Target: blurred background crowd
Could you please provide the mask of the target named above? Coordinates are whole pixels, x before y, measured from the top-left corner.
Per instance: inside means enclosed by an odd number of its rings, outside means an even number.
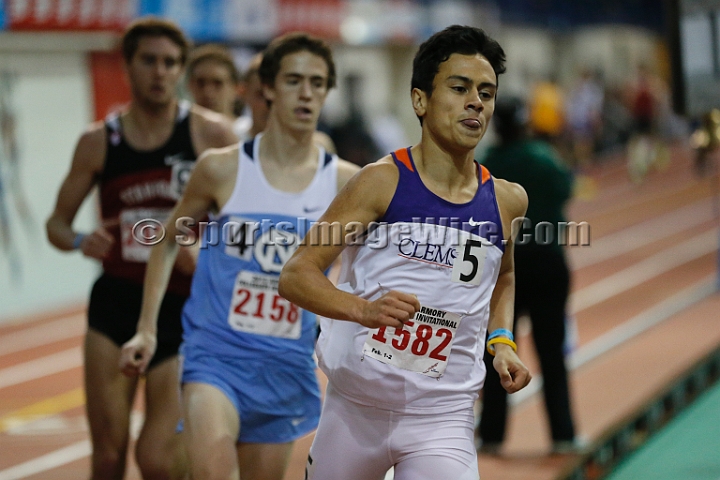
[[[174,19],[198,45],[215,42],[229,48],[242,79],[254,55],[279,34],[300,29],[331,41],[339,72],[338,87],[329,94],[319,127],[334,140],[339,155],[362,166],[395,149],[418,141],[420,129],[408,100],[412,56],[417,45],[435,31],[454,23],[480,26],[500,41],[508,56],[508,70],[500,82],[499,96],[518,96],[526,102],[532,132],[552,142],[565,162],[579,173],[588,166],[628,152],[628,174],[639,183],[649,170],[668,166],[668,144],[687,144],[712,108],[713,94],[688,95],[688,115],[678,115],[672,107],[673,63],[676,51],[684,51],[686,71],[700,79],[709,70],[713,82],[717,61],[703,59],[717,50],[704,44],[713,38],[715,15],[697,7],[704,2],[685,2],[681,12],[677,3],[652,0],[607,0],[600,2],[497,0],[178,0],[6,0],[0,3],[0,117],[3,123],[0,156],[0,213],[3,272],[0,276],[0,318],[26,313],[39,301],[20,285],[34,285],[48,292],[40,306],[74,303],[82,294],[95,266],[89,263],[77,282],[53,273],[71,265],[44,253],[46,245],[32,244],[57,187],[53,180],[62,174],[71,155],[72,141],[89,121],[100,119],[130,99],[116,38],[131,19],[150,14]],[[239,83],[236,115],[249,117],[248,82]],[[683,26],[690,34],[684,44],[672,41],[669,25]],[[478,148],[478,159],[494,140],[492,130]],[[698,149],[710,143],[713,136],[694,135]],[[80,217],[91,223],[91,211]],[[581,174],[577,185],[586,185]]]

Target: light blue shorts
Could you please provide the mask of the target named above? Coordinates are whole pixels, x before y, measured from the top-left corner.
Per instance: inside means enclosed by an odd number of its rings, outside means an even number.
[[[182,348],[183,362],[182,383],[201,383],[211,385],[222,391],[233,404],[240,418],[240,433],[237,442],[252,443],[284,443],[292,441],[315,430],[319,421],[321,403],[318,383],[314,369],[291,367],[263,360],[251,360],[219,357],[197,348]]]

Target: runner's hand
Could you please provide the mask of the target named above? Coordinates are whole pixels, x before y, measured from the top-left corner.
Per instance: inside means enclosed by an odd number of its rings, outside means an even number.
[[[493,362],[493,366],[498,373],[500,377],[501,384],[508,393],[515,393],[528,385],[532,377],[529,371],[519,358],[514,350],[509,345],[495,344],[496,354]]]
[[[401,328],[405,322],[412,318],[416,312],[420,310],[420,304],[416,296],[409,294],[396,291],[390,291],[374,301],[367,303],[362,313],[362,317],[358,323],[369,328],[376,328],[387,326]]]
[[[130,377],[144,374],[156,350],[157,340],[154,334],[143,332],[138,332],[127,342],[122,347],[120,358],[119,367],[123,374]]]
[[[100,260],[104,260],[109,253],[111,248],[115,241],[112,235],[102,227],[100,227],[90,234],[86,235],[82,240],[80,246],[82,253],[86,256]]]

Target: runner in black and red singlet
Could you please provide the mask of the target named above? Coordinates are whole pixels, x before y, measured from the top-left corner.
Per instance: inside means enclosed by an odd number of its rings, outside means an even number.
[[[122,478],[126,465],[131,410],[138,379],[123,376],[119,369],[120,348],[134,333],[141,302],[143,277],[150,245],[162,238],[162,224],[179,197],[197,156],[208,148],[226,146],[236,142],[230,123],[218,114],[179,101],[176,96],[176,86],[182,75],[189,44],[181,30],[173,22],[145,17],[130,25],[122,38],[122,48],[133,99],[127,108],[102,122],[93,123],[78,141],[69,173],[63,181],[54,210],[47,222],[48,239],[60,250],[82,250],[83,255],[103,261],[103,273],[93,287],[88,310],[88,329],[85,341],[85,385],[92,446],[92,479]],[[143,478],[184,478],[187,470],[184,449],[175,430],[181,414],[178,384],[178,349],[181,338],[180,316],[194,268],[194,254],[187,248],[179,258],[163,302],[162,320],[158,324],[158,353],[145,377],[146,418],[137,443],[136,456]],[[90,234],[73,231],[72,223],[80,206],[96,184],[99,188],[102,225]]]

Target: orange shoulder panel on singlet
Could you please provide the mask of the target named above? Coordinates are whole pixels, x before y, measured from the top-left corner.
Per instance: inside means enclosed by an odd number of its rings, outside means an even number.
[[[481,173],[481,184],[483,184],[487,182],[491,177],[491,175],[488,169],[482,165],[480,165]]]
[[[404,165],[408,168],[409,171],[414,172],[414,169],[412,163],[408,154],[407,148],[403,148],[395,151],[394,154],[397,159]]]

